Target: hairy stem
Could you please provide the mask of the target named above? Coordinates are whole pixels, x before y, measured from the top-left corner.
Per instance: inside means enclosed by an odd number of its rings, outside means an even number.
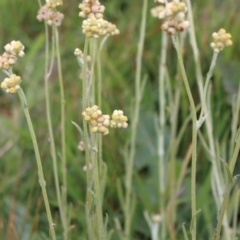
[[[161,57],[161,58],[159,66],[159,81],[158,85],[159,89],[158,88],[159,102],[159,125],[160,127],[158,139],[158,158],[159,183],[160,205],[160,211],[162,219],[161,226],[161,238],[164,239],[166,238],[165,213],[164,195],[165,189],[165,178],[166,180],[165,173],[166,169],[165,164],[165,149],[164,145],[165,141],[165,103],[166,102],[165,97],[165,82],[164,84],[166,67],[167,45],[167,36],[165,32],[163,32],[162,35]]]
[[[46,110],[48,129],[49,133],[50,145],[51,154],[53,163],[53,167],[55,183],[56,192],[60,215],[61,220],[64,230],[64,239],[67,240],[67,236],[66,219],[63,212],[63,208],[61,198],[61,194],[60,190],[58,174],[57,167],[57,158],[56,153],[55,142],[53,132],[52,122],[51,115],[50,99],[49,92],[49,61],[49,33],[48,28],[46,22],[45,25],[45,33],[46,37],[45,50],[45,60],[46,58],[45,67],[45,73],[44,80],[46,104]]]
[[[136,148],[136,136],[138,124],[140,107],[141,97],[141,78],[142,60],[143,50],[145,35],[146,20],[147,12],[147,0],[143,0],[142,20],[141,23],[140,36],[138,45],[137,60],[136,58],[137,66],[136,70],[135,87],[135,101],[134,110],[131,128],[130,150],[129,159],[126,164],[126,178],[125,187],[126,187],[125,206],[124,212],[125,218],[125,224],[124,229],[125,239],[130,240],[131,238],[130,234],[131,224],[131,218],[132,220],[131,212],[133,212],[132,208],[133,206],[131,198],[132,194],[132,178],[134,161]]]
[[[178,60],[184,84],[187,94],[190,105],[192,120],[192,159],[191,180],[191,199],[192,219],[192,227],[191,232],[192,236],[192,240],[196,240],[196,213],[197,215],[196,208],[196,173],[197,153],[197,120],[196,109],[191,91],[188,81],[182,57],[181,50],[178,38],[173,38],[173,42],[177,52]]]
[[[49,202],[46,189],[46,182],[44,178],[44,175],[42,167],[41,159],[35,133],[34,130],[31,119],[28,109],[27,101],[26,100],[25,95],[22,89],[20,88],[18,91],[18,93],[22,106],[27,122],[34,148],[36,159],[38,171],[39,183],[41,187],[44,201],[45,206],[47,214],[47,217],[49,225],[50,233],[52,240],[56,240],[55,232],[54,228],[54,224],[52,218]]]

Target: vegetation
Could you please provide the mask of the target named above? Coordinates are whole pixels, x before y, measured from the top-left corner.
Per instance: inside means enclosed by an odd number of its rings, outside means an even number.
[[[79,10],[77,1],[66,1],[56,9],[65,15],[60,27],[49,27],[49,61],[46,57],[46,34],[44,22],[39,22],[36,17],[40,7],[38,1],[0,0],[0,45],[3,53],[5,45],[13,40],[20,40],[25,47],[25,57],[17,60],[12,71],[22,78],[21,88],[25,94],[40,153],[49,204],[54,225],[49,225],[45,202],[39,182],[39,172],[29,128],[18,95],[0,90],[0,239],[13,240],[26,239],[74,239],[151,240],[210,239],[235,240],[240,234],[238,214],[239,208],[239,185],[236,181],[239,173],[239,125],[240,93],[239,81],[240,43],[239,35],[240,23],[240,6],[236,0],[224,1],[207,1],[191,2],[195,31],[191,20],[189,30],[178,35],[180,43],[161,31],[162,20],[151,16],[151,10],[157,4],[149,0],[100,1],[105,7],[104,18],[116,25],[121,33],[108,37],[101,50],[100,40],[86,38],[82,31],[82,18],[78,17]],[[111,115],[114,109],[121,109],[128,118],[128,129],[111,128],[109,134],[90,133],[90,125],[83,120],[82,111],[97,104],[102,112]],[[218,53],[215,68],[210,68],[213,52],[210,46],[213,32],[217,32],[222,27],[232,35],[233,45]],[[86,80],[88,69],[96,79],[88,96],[82,79]],[[54,158],[53,142],[47,118],[46,98],[48,94],[53,135],[56,149]],[[91,55],[91,63],[79,65],[74,52],[77,47],[84,52],[82,60],[87,63],[87,55]],[[189,84],[194,105],[190,105],[185,83]],[[51,62],[52,45],[55,50],[50,76],[46,77]],[[194,170],[192,156],[196,156],[196,179],[192,174]],[[197,133],[197,146],[195,154],[192,136]],[[85,151],[80,151],[80,140],[85,143]],[[193,46],[195,35],[199,56]],[[199,122],[193,122],[193,108]],[[196,132],[191,132],[195,123],[198,128]],[[7,76],[1,71],[1,82]],[[206,91],[201,90],[201,84],[206,86]],[[61,73],[63,85],[59,84]],[[57,55],[59,46],[61,59]],[[65,164],[63,155],[66,157],[66,176]],[[89,168],[93,162],[93,171]],[[183,78],[185,70],[187,79]],[[65,141],[62,136],[65,130]]]

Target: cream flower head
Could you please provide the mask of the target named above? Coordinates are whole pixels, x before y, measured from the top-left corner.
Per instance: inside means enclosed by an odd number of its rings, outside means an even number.
[[[227,33],[225,29],[221,28],[218,32],[214,32],[212,35],[213,39],[213,41],[210,45],[213,50],[218,53],[218,52],[222,51],[225,47],[231,46],[233,43],[231,38],[231,34]]]
[[[1,84],[1,88],[7,92],[8,93],[16,93],[19,88],[20,88],[21,78],[21,77],[14,74],[12,74],[9,78],[5,78]]]

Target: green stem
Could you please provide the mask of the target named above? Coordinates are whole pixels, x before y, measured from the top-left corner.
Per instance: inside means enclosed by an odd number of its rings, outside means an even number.
[[[100,46],[98,41],[97,50],[97,87],[98,85],[97,90],[98,91],[97,93],[98,105],[101,110],[102,108],[102,79],[101,62],[101,51]],[[102,177],[103,171],[102,167],[104,163],[103,164],[103,160],[102,151],[103,153],[102,144],[102,140],[103,136],[101,135],[99,135],[98,155],[99,159],[100,173]],[[103,189],[101,189],[102,193],[102,197],[103,195]],[[106,36],[105,39],[107,39]]]
[[[237,139],[237,140],[234,150],[233,155],[231,159],[229,168],[231,173],[232,175],[235,167],[236,161],[237,161],[240,149],[240,134]]]
[[[87,85],[87,94],[89,94],[89,99],[91,103],[95,103],[96,101],[96,95],[95,91],[96,87],[96,82],[95,69],[97,50],[98,40],[93,38],[91,39],[90,40],[90,53],[91,61],[90,78],[89,83]]]
[[[23,90],[20,88],[18,91],[18,93],[23,109],[27,122],[32,140],[35,153],[38,171],[39,183],[41,187],[44,201],[45,207],[46,209],[49,226],[51,238],[54,240],[56,240],[55,232],[54,228],[54,224],[52,218],[49,202],[46,189],[46,182],[44,178],[44,175],[42,167],[41,159],[37,142],[34,130],[29,112],[27,103]]]
[[[191,232],[192,236],[192,240],[196,240],[196,173],[197,153],[197,122],[196,109],[191,91],[186,74],[185,68],[183,62],[181,51],[178,38],[173,38],[173,42],[176,49],[180,68],[182,74],[183,80],[187,94],[190,105],[191,110],[192,122],[192,159],[191,180],[191,199],[192,219],[192,227]]]
[[[215,196],[215,200],[218,207],[220,206],[222,199],[223,187],[221,175],[218,170],[217,163],[218,159],[217,159],[213,133],[212,130],[212,122],[211,111],[208,112],[207,107],[207,95],[209,83],[211,77],[215,66],[217,55],[218,54],[214,53],[211,64],[210,69],[207,75],[207,80],[203,89],[203,82],[201,66],[199,56],[199,52],[197,44],[194,25],[192,9],[191,2],[190,0],[186,0],[188,8],[188,14],[191,27],[189,30],[190,34],[190,41],[193,51],[194,58],[196,70],[196,77],[198,85],[202,107],[199,120],[201,121],[204,114],[208,114],[206,120],[206,126],[208,139],[209,143],[210,153],[210,158],[212,165],[212,177],[216,184],[217,198]],[[225,226],[227,233],[228,224],[225,217]],[[208,105],[210,111],[210,104],[209,106]]]
[[[46,109],[47,121],[49,134],[51,154],[53,163],[53,167],[55,183],[57,198],[60,214],[61,219],[64,230],[64,239],[67,240],[67,231],[66,220],[63,212],[63,208],[61,200],[61,195],[60,191],[58,175],[57,166],[57,160],[55,144],[53,133],[52,123],[51,116],[50,100],[49,93],[49,86],[48,81],[49,81],[48,77],[49,75],[48,71],[49,63],[49,33],[48,28],[46,22],[45,25],[45,33],[46,37],[45,50],[45,60],[46,58],[45,67],[45,75],[44,79],[45,87]]]
[[[240,86],[239,84],[238,90],[237,99],[234,99],[235,104],[233,104],[233,111],[232,116],[233,114],[233,120],[231,126],[231,132],[230,149],[230,155],[233,151],[234,145],[236,140],[237,130],[238,125],[239,121],[240,102]]]
[[[158,165],[159,177],[159,183],[160,205],[160,211],[162,219],[161,226],[161,238],[164,239],[166,238],[166,229],[165,222],[166,224],[165,215],[165,206],[164,202],[165,184],[166,179],[165,174],[166,169],[165,168],[165,150],[164,145],[165,139],[164,135],[165,131],[165,86],[164,82],[166,67],[167,45],[167,38],[168,40],[166,33],[162,32],[161,58],[159,66],[159,81],[158,85],[159,89],[158,88],[159,102],[159,123],[160,129],[158,139],[158,156],[159,162],[158,160],[159,167]]]
[[[191,2],[190,0],[186,0],[187,5],[188,9],[188,18],[190,22],[191,27],[189,29],[190,43],[192,47],[194,60],[196,69],[196,77],[199,91],[200,95],[201,102],[203,102],[203,79],[202,74],[200,61],[199,56],[199,51],[197,45],[196,37],[195,33],[195,29],[193,17]]]
[[[97,221],[98,233],[97,237],[98,240],[102,240],[106,239],[105,233],[104,232],[104,228],[102,212],[102,204],[101,199],[102,201],[100,185],[99,170],[98,157],[98,153],[94,151],[93,154],[93,171],[94,185],[95,199],[96,209]],[[98,145],[98,134],[95,139],[95,143],[94,146],[97,147]]]
[[[89,39],[87,38],[85,39],[84,54],[84,61],[83,70],[82,89],[82,104],[83,112],[87,107],[88,102],[87,85],[88,80],[87,77],[87,56],[89,43]],[[87,181],[87,190],[90,186],[90,176],[89,172],[90,168],[90,164],[89,147],[89,139],[87,126],[87,122],[85,121],[83,121],[84,135],[84,143],[86,158],[86,167]]]
[[[213,240],[218,240],[220,239],[220,235],[224,219],[225,215],[225,212],[227,208],[228,204],[229,196],[233,186],[237,179],[237,176],[235,176],[230,183],[228,183],[227,189],[226,189],[223,197],[223,201],[222,204],[218,218],[217,226],[215,234]]]
[[[221,177],[220,176],[218,169],[217,164],[218,159],[217,159],[215,146],[213,133],[212,120],[212,116],[210,107],[210,103],[208,104],[207,105],[208,99],[208,92],[210,80],[213,74],[213,71],[215,67],[218,54],[214,52],[212,59],[211,64],[209,69],[204,87],[203,97],[202,102],[202,107],[200,115],[200,120],[203,116],[204,115],[208,115],[206,119],[206,126],[210,152],[210,158],[212,165],[213,176],[213,180],[215,181],[217,188],[217,193],[219,197],[219,199],[215,199],[215,200],[217,204],[219,208],[222,200],[222,196],[221,198],[223,191],[222,186],[223,186]]]
[[[98,44],[97,55],[97,72],[98,76],[97,74],[98,80],[98,95],[97,93],[98,99],[97,97],[98,101],[98,105],[101,110],[102,100],[102,79],[101,64],[101,52],[100,47]]]
[[[196,39],[193,17],[191,2],[190,0],[186,0],[188,8],[188,14],[191,27],[189,30],[190,34],[190,41],[193,51],[194,60],[196,69],[196,76],[202,107],[200,115],[200,119],[202,118],[204,114],[208,114],[209,115],[206,119],[206,124],[207,134],[208,138],[211,157],[211,161],[213,166],[213,177],[216,183],[217,187],[217,191],[219,196],[222,195],[222,183],[217,167],[216,161],[217,161],[216,157],[216,153],[213,134],[212,131],[212,123],[211,112],[207,110],[207,103],[206,105],[207,99],[207,93],[209,85],[210,79],[212,76],[213,72],[216,62],[217,54],[214,54],[212,60],[211,64],[204,87],[203,86],[203,80],[200,60],[199,57],[199,52]],[[221,201],[218,201],[216,198],[217,204],[219,206]],[[210,107],[209,105],[209,109],[210,111]]]
[[[141,23],[140,36],[138,45],[137,60],[136,58],[137,65],[136,69],[135,88],[135,103],[133,116],[131,128],[130,151],[129,157],[129,161],[126,161],[126,180],[125,184],[126,190],[125,203],[125,207],[124,211],[125,219],[124,233],[127,240],[131,239],[130,231],[131,227],[131,219],[132,217],[130,213],[133,212],[132,205],[133,205],[131,200],[132,192],[132,181],[133,169],[136,147],[136,136],[139,118],[140,105],[141,99],[141,78],[142,60],[143,50],[145,35],[146,22],[147,10],[147,0],[143,0],[142,19]]]
[[[216,65],[216,61],[218,56],[218,53],[214,52],[211,63],[209,70],[207,74],[206,82],[205,83],[204,87],[202,103],[202,107],[199,119],[201,119],[205,113],[206,115],[207,113],[207,94],[210,81],[211,78],[213,74],[213,71]]]
[[[67,238],[67,178],[66,157],[66,144],[65,123],[65,102],[64,89],[62,71],[59,42],[59,35],[57,27],[54,27],[54,33],[56,42],[56,52],[58,69],[58,73],[60,90],[61,110],[61,151],[62,149],[61,156],[61,161],[62,159],[61,165],[63,181],[62,194],[62,208],[64,221],[65,225],[64,230],[64,236],[66,240]]]
[[[90,174],[90,165],[89,144],[89,137],[88,133],[87,122],[83,120],[84,140],[85,155],[86,165],[87,185],[86,190],[87,188],[86,195],[86,214],[87,226],[88,238],[91,240],[93,239],[93,233],[91,223],[90,211],[91,205],[91,197],[90,188],[91,190],[90,181],[91,183]],[[86,108],[88,103],[87,84],[88,80],[87,73],[87,58],[89,43],[89,39],[85,37],[84,52],[84,60],[82,74],[83,72],[82,81],[82,106],[83,112]]]

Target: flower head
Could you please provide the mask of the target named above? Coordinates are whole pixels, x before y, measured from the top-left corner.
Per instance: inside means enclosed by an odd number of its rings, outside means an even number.
[[[82,32],[87,36],[85,37],[94,38],[99,38],[100,36],[109,35],[115,35],[120,33],[120,32],[115,25],[103,19],[103,15],[105,8],[104,6],[100,4],[99,0],[83,0],[81,4],[79,4],[80,11],[79,14],[80,17],[87,18],[83,21],[82,26]]]
[[[0,69],[3,69],[7,70],[11,67],[16,63],[17,57],[8,53],[9,52],[4,52],[0,57]]]
[[[213,41],[210,46],[215,51],[213,52],[218,52],[222,51],[225,47],[231,46],[233,43],[231,39],[231,34],[227,33],[226,30],[221,28],[218,32],[214,32],[212,35],[213,39]]]
[[[112,115],[112,120],[110,122],[110,126],[113,128],[127,128],[128,124],[127,123],[128,118],[124,115],[122,110],[114,110],[114,111]]]
[[[50,25],[60,26],[65,15],[53,9],[46,4],[40,8],[38,12],[37,19],[40,21],[46,21],[47,24]]]
[[[99,19],[93,16],[83,21],[82,25],[83,33],[87,36],[85,37],[90,37],[99,38],[100,36],[107,35],[114,35],[119,34],[119,31],[115,25],[101,18],[99,18]]]
[[[77,57],[83,57],[84,54],[83,53],[79,48],[76,48],[74,51],[74,55]]]
[[[115,110],[112,115],[112,119],[110,121],[110,116],[108,115],[103,115],[102,112],[97,105],[94,105],[94,106],[87,108],[86,109],[82,114],[83,116],[85,121],[86,121],[90,124],[91,128],[90,129],[92,133],[94,133],[98,132],[104,134],[102,135],[107,135],[109,132],[109,127],[114,128],[127,128],[128,124],[127,123],[128,118],[124,115],[122,110]]]
[[[14,40],[12,41],[6,45],[5,46],[4,48],[6,52],[14,56],[18,56],[23,57],[25,55],[24,50],[25,47],[24,46],[20,41],[16,41]]]
[[[166,31],[169,35],[173,35],[177,33],[178,32],[182,32],[186,30],[190,25],[189,21],[185,19],[187,10],[187,6],[184,2],[180,2],[180,0],[173,0],[172,2],[168,2],[165,6],[163,5],[158,6],[152,9],[151,12],[154,17],[158,17],[160,19],[164,19],[165,21],[162,25],[161,27],[163,31]],[[158,1],[161,2],[163,1]]]
[[[62,0],[46,0],[46,6],[50,8],[56,8],[58,6],[63,5],[63,4]]]
[[[7,92],[10,93],[16,93],[19,88],[20,88],[21,78],[21,77],[14,74],[12,74],[9,78],[5,78],[1,84],[1,88]]]
[[[79,3],[79,7],[81,11],[79,12],[79,16],[85,18],[93,17],[94,16],[96,18],[103,18],[103,15],[105,8],[103,5],[102,6],[98,0],[83,0],[83,1],[80,5]]]
[[[94,105],[94,106],[87,108],[86,109],[82,114],[84,118],[84,120],[88,122],[90,124],[91,128],[91,132],[94,133],[98,132],[104,134],[102,135],[106,135],[109,133],[109,129],[108,128],[110,124],[110,116],[108,115],[103,115],[102,112],[97,105]]]

